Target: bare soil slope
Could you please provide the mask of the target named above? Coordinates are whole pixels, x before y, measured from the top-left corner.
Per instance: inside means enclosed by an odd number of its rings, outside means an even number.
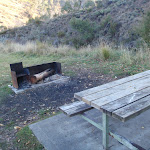
[[[24,24],[27,22],[29,15],[29,11],[28,13],[30,6],[28,3],[21,3],[15,0],[1,0],[0,3],[0,26],[11,27],[22,25],[26,25]]]

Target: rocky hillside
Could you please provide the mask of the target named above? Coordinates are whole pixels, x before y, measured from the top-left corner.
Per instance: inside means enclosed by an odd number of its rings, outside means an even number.
[[[2,41],[9,40],[13,40],[17,42],[24,43],[30,40],[48,41],[52,44],[65,44],[74,45],[83,40],[81,44],[85,42],[90,43],[95,43],[99,40],[112,41],[110,42],[124,43],[122,44],[133,46],[138,37],[134,33],[137,26],[141,21],[142,18],[147,11],[150,10],[150,0],[127,0],[129,1],[123,0],[115,0],[113,1],[98,3],[96,7],[86,9],[79,11],[72,12],[68,14],[59,16],[54,18],[47,21],[42,20],[38,19],[33,20],[25,26],[4,32],[0,33],[0,40]],[[86,25],[92,27],[88,29],[92,32],[90,35],[86,33],[90,33],[86,29],[82,33],[81,28],[85,26],[86,28],[85,22],[89,23]],[[78,22],[81,25],[77,25]],[[71,19],[74,18],[74,22],[73,19]],[[72,21],[72,26],[71,24]]]
[[[25,25],[25,24],[28,20],[28,19],[30,16],[29,12],[30,8],[30,4],[26,2],[27,3],[23,3],[15,0],[1,0],[0,3],[0,25],[2,29],[2,26],[6,28],[12,27]],[[34,14],[33,15],[34,17]]]
[[[0,32],[2,27],[9,28],[15,27],[22,26],[26,24],[30,18],[41,17],[42,15],[42,17],[46,15],[50,18],[51,18],[55,15],[60,15],[61,13],[61,9],[64,5],[66,1],[67,0],[1,0],[0,3]],[[70,0],[70,3],[74,3],[73,0]]]

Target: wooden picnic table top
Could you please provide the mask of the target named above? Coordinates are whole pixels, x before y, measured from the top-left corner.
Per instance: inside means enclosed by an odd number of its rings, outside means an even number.
[[[102,111],[108,115],[121,120],[123,122],[130,119],[131,118],[136,116],[150,108],[150,70],[140,73],[121,79],[102,85],[76,93],[75,93],[74,97],[78,99],[79,100],[83,101],[93,107],[97,109]]]

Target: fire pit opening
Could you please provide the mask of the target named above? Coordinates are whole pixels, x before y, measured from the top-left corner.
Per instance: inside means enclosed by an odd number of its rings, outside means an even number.
[[[62,75],[61,67],[61,63],[57,62],[48,63],[32,66],[24,68],[22,62],[17,63],[11,64],[10,65],[12,79],[12,83],[13,87],[11,87],[12,89],[15,88],[17,90],[30,88],[37,87],[37,85],[43,85],[50,82],[55,81],[66,78],[63,76]],[[67,78],[68,80],[68,77]]]

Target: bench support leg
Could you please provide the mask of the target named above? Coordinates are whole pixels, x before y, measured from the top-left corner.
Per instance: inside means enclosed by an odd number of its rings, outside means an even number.
[[[117,134],[115,134],[109,131],[109,118],[104,112],[103,114],[103,118],[102,123],[103,121],[102,125],[97,123],[92,120],[88,118],[83,115],[81,115],[82,118],[87,121],[94,126],[101,130],[102,130],[103,134],[103,145],[105,150],[108,150],[109,139],[109,135],[114,138],[125,146],[129,148],[131,150],[137,150],[139,149],[134,146],[133,145],[132,143],[123,137]]]
[[[106,150],[108,150],[109,144],[109,116],[107,116],[104,112],[103,114],[103,148]]]

